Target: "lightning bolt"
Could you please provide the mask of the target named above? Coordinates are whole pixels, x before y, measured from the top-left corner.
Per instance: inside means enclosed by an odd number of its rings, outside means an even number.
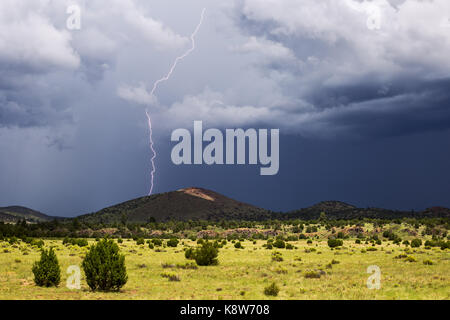
[[[152,195],[154,184],[154,176],[156,171],[155,162],[154,162],[157,156],[156,150],[154,148],[154,144],[152,136],[153,134],[152,123],[150,115],[148,111],[149,110],[146,110],[146,114],[148,121],[149,133],[150,149],[153,155],[152,154],[151,161],[151,167],[152,167],[150,175],[151,177],[151,182],[150,187],[149,196]]]
[[[191,47],[182,55],[176,58],[169,71],[166,76],[160,79],[155,82],[149,96],[155,96],[155,93],[159,85],[164,82],[169,80],[176,68],[179,62],[185,58],[193,52],[196,48],[195,43],[195,38],[200,29],[204,19],[206,8],[204,8],[201,13],[200,21],[199,23],[190,37],[191,41]],[[148,121],[149,133],[150,149],[152,153],[151,164],[150,182],[150,187],[149,196],[152,195],[154,186],[154,178],[156,171],[155,161],[157,154],[154,148],[153,134],[152,123],[151,117],[148,109],[146,109],[146,114]]]

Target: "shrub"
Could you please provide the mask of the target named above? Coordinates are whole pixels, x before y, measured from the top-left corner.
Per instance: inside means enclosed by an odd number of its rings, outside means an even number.
[[[304,276],[305,278],[309,278],[313,279],[315,278],[319,278],[321,277],[321,273],[314,271],[308,271],[306,272],[305,272]]]
[[[170,247],[177,247],[179,242],[179,240],[175,238],[173,238],[167,241],[167,246]]]
[[[162,244],[162,240],[158,239],[152,239],[152,244],[153,242],[154,246],[161,246]]]
[[[416,262],[417,261],[414,257],[410,256],[407,256],[405,260],[407,262]]]
[[[277,274],[287,274],[288,272],[288,270],[282,267],[279,267],[274,270]]]
[[[328,245],[331,249],[332,248],[336,247],[341,246],[343,245],[343,241],[340,239],[328,239]]]
[[[278,239],[273,243],[273,247],[280,248],[285,248],[286,245],[284,241],[280,239]]]
[[[150,249],[154,249],[154,244],[150,242],[148,245]]]
[[[123,243],[123,239],[122,238],[118,238],[117,241],[119,244]]]
[[[240,243],[239,241],[235,243],[234,246],[235,248],[239,249],[243,249],[243,247],[241,243],[241,241]]]
[[[425,265],[432,265],[435,263],[431,260],[424,260],[423,263]]]
[[[308,239],[307,242],[307,244],[312,244],[312,240],[310,239]]]
[[[121,287],[125,285],[128,279],[125,264],[125,256],[120,254],[118,245],[112,240],[103,239],[91,247],[85,257],[82,263],[82,267],[84,271],[88,285],[93,291],[99,290],[102,291],[119,291]]]
[[[217,265],[218,263],[218,258],[217,260],[219,249],[214,247],[212,243],[208,242],[204,242],[202,246],[198,248],[194,251],[193,256],[197,264],[201,266]]]
[[[217,239],[213,244],[215,248],[222,248],[223,246]]]
[[[174,273],[170,272],[165,272],[161,274],[162,277],[167,278],[168,278],[169,281],[180,281],[180,279],[178,275]]]
[[[186,248],[185,254],[185,258],[191,260],[195,259],[194,254],[194,250],[192,248],[188,248],[187,250]]]
[[[360,244],[361,242],[361,240],[360,239],[356,239],[355,242],[355,244]]]
[[[293,248],[295,247],[291,244],[287,243],[286,245],[286,249],[289,250],[295,249]]]
[[[267,286],[264,290],[264,294],[267,296],[277,296],[279,292],[279,289],[275,282],[274,281],[271,285]]]
[[[40,260],[35,262],[32,268],[32,271],[34,275],[34,282],[39,286],[43,286],[47,287],[54,286],[58,286],[60,282],[60,268],[59,263],[57,257],[52,248],[48,250],[42,250]]]
[[[280,262],[283,261],[283,258],[281,253],[276,251],[272,253],[272,261]]]
[[[422,240],[420,239],[416,239],[418,238],[414,239],[411,242],[411,247],[420,247],[422,244]]]
[[[197,265],[193,262],[187,262],[183,264],[177,264],[176,267],[182,269],[198,269]]]
[[[33,239],[31,243],[31,245],[34,245],[38,247],[38,248],[42,248],[44,246],[44,242],[43,240],[39,240]]]
[[[145,244],[145,240],[143,238],[139,238],[136,240],[136,244],[139,245],[144,245]]]
[[[70,244],[75,246],[76,245],[81,247],[88,246],[88,241],[85,239],[75,239],[66,237],[63,241],[63,245]]]

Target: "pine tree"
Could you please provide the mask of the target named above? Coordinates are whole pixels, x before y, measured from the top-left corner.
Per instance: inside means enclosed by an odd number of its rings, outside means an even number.
[[[32,271],[34,275],[34,280],[36,285],[48,287],[53,286],[58,286],[60,282],[60,268],[59,263],[57,257],[52,248],[48,250],[42,250],[41,255],[41,259],[35,262],[32,268]]]
[[[103,239],[96,244],[92,246],[84,259],[82,263],[82,267],[86,276],[88,286],[94,291],[119,291],[126,283],[128,279],[125,264],[125,256],[119,253],[119,246],[112,240]]]

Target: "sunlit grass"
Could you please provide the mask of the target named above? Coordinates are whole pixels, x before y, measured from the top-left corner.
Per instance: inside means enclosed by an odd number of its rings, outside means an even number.
[[[361,249],[370,247],[372,245],[356,244],[354,240],[344,240],[344,247],[333,250],[327,246],[326,240],[316,241],[308,245],[305,240],[290,242],[298,248],[293,250],[277,249],[283,256],[283,262],[272,261],[272,254],[275,250],[268,250],[262,247],[265,241],[259,239],[254,245],[252,241],[242,241],[243,249],[236,249],[230,241],[219,253],[220,265],[190,269],[177,268],[176,265],[188,262],[184,256],[183,247],[196,245],[193,241],[183,239],[185,246],[179,244],[177,248],[161,248],[164,252],[157,252],[146,245],[136,245],[135,241],[125,240],[119,247],[126,257],[126,264],[129,278],[127,283],[119,293],[99,293],[90,291],[83,276],[81,290],[70,290],[66,288],[67,268],[71,265],[80,265],[87,248],[81,248],[77,246],[63,246],[61,240],[45,240],[45,247],[54,246],[61,266],[61,285],[57,288],[40,288],[34,285],[31,269],[33,262],[39,259],[40,253],[39,249],[23,243],[12,246],[6,242],[0,242],[0,299],[149,299],[153,300],[186,299],[450,299],[450,251],[436,248],[429,250],[422,248],[411,249],[408,255],[413,256],[418,262],[408,262],[403,259],[393,259],[398,255],[404,253],[405,246],[400,246],[385,242],[381,245],[377,245],[378,250],[362,253]],[[366,285],[367,278],[371,275],[365,272],[370,265],[378,265],[381,270],[381,290],[369,290]],[[274,281],[280,289],[278,296],[272,297],[264,296],[264,289]],[[161,275],[165,272],[175,273],[181,281],[171,281]],[[306,278],[305,273],[311,271],[322,272],[321,278]],[[423,264],[424,260],[433,260],[433,265]],[[304,252],[308,248],[315,248],[317,251]],[[339,263],[331,263],[333,259]],[[170,265],[163,268],[163,264]]]

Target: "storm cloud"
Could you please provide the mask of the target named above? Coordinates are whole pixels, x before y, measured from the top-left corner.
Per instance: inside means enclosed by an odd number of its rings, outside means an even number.
[[[412,139],[434,136],[430,144],[439,149],[450,127],[450,3],[445,0],[341,0],[266,0],[200,1],[88,0],[71,1],[23,0],[5,0],[0,3],[0,173],[0,204],[25,204],[51,213],[64,215],[90,211],[144,194],[147,189],[149,157],[145,111],[148,107],[154,120],[156,145],[159,149],[157,191],[170,190],[188,183],[204,183],[202,171],[176,168],[168,161],[170,132],[176,128],[192,126],[193,120],[201,120],[209,127],[254,127],[277,128],[289,143],[346,144],[356,140],[368,144],[393,139]],[[170,80],[160,85],[154,97],[149,95],[155,81],[166,75],[175,58],[185,52],[191,45],[189,37],[198,23],[203,8],[207,9],[205,19],[196,37],[196,50],[178,65]],[[221,170],[216,170],[216,182],[208,187],[233,195],[234,182]],[[69,30],[66,25],[68,6],[74,4],[81,7],[81,30]],[[273,208],[289,208],[306,204],[306,200],[295,202],[298,196],[292,194],[284,206],[277,203],[260,203]],[[286,183],[286,189],[294,186],[282,173],[295,168],[284,168],[281,157],[281,180],[270,180],[273,186]],[[381,204],[404,208],[406,199]],[[301,159],[302,155],[292,147],[286,156]],[[265,194],[264,183],[259,182],[254,194]],[[240,200],[253,199],[255,195],[244,192]],[[431,198],[424,198],[417,206],[431,204]],[[331,192],[321,194],[324,198],[342,195]],[[247,186],[255,184],[253,178],[248,178]],[[349,196],[350,201],[360,201]]]

